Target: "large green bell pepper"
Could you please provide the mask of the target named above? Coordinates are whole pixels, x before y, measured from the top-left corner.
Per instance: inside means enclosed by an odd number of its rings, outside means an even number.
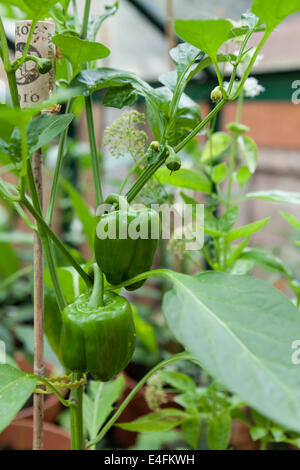
[[[104,381],[108,381],[126,367],[134,352],[136,339],[131,307],[126,299],[114,293],[105,293],[102,300],[103,284],[102,277],[98,266],[94,266],[94,285],[92,293],[81,294],[73,303],[66,307],[62,313],[62,329],[60,346],[62,359],[64,366],[71,371],[90,372],[94,378]]]
[[[138,210],[133,210],[127,203],[124,197],[113,194],[106,199],[107,204],[118,203],[119,209],[102,215],[97,226],[94,245],[95,258],[100,268],[105,275],[108,282],[113,285],[117,285],[151,269],[158,242],[160,235],[160,221],[159,214],[154,210],[144,207]],[[135,290],[142,286],[145,281],[141,281],[126,287],[127,290]],[[143,227],[139,234],[139,227]]]

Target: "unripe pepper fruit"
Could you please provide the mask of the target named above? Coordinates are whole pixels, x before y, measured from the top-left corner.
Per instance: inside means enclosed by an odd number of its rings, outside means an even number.
[[[71,371],[84,372],[90,372],[94,378],[105,382],[111,379],[126,367],[132,357],[135,347],[136,337],[131,307],[127,299],[112,292],[103,294],[103,278],[98,266],[94,264],[94,285],[92,293],[82,294],[71,304],[62,311],[62,328],[60,345],[62,360],[65,367]]]
[[[160,235],[160,221],[159,214],[154,210],[144,207],[139,210],[133,210],[129,205],[124,197],[113,194],[104,201],[108,204],[119,203],[119,209],[102,215],[97,226],[94,245],[95,258],[101,270],[106,276],[107,281],[113,285],[118,285],[140,274],[149,270],[152,266]],[[131,232],[131,228],[136,228],[141,226],[146,230],[141,238],[133,238],[134,234]],[[135,290],[142,286],[145,281],[143,280],[126,287],[127,290]],[[109,228],[113,229],[111,234],[108,233]]]

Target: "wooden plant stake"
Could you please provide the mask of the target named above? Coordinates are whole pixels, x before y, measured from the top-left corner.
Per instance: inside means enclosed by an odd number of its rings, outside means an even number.
[[[55,32],[55,23],[51,20],[38,22],[33,34],[28,51],[28,55],[34,55],[41,58],[52,59],[52,68],[50,72],[44,75],[39,75],[36,68],[36,63],[32,61],[25,61],[16,74],[20,103],[21,107],[30,107],[48,98],[55,91],[55,47],[52,43],[51,39]],[[37,232],[35,232],[34,237],[34,349],[34,374],[44,377],[44,274],[43,251],[41,240]],[[42,394],[34,394],[34,408],[33,419],[34,423],[33,438],[33,450],[43,450],[43,437],[44,403]],[[16,57],[22,56],[31,27],[31,21],[17,21],[15,38],[16,48]],[[42,153],[40,148],[33,154],[32,161],[34,179],[41,206],[42,207],[43,196],[42,177]]]

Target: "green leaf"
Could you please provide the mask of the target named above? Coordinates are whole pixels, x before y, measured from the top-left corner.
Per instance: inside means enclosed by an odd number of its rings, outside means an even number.
[[[275,189],[275,190],[260,191],[252,192],[246,194],[245,199],[262,199],[277,202],[289,203],[296,204],[300,204],[300,193],[284,191]]]
[[[272,272],[276,272],[282,275],[282,274],[289,278],[291,277],[291,272],[289,268],[285,265],[281,259],[273,255],[267,251],[263,249],[255,248],[245,248],[240,255],[240,259],[245,259],[253,261],[257,265],[267,270]]]
[[[76,72],[82,63],[95,60],[102,59],[106,57],[110,54],[110,50],[105,46],[97,42],[92,42],[85,40],[79,38],[75,36],[70,36],[66,34],[58,34],[52,38],[53,43],[58,46],[61,52],[72,64]]]
[[[199,418],[196,414],[195,416],[190,418],[186,420],[182,423],[181,428],[184,438],[189,445],[194,449],[198,449],[200,433],[201,429],[201,423]]]
[[[278,24],[282,21],[288,16],[292,14],[300,11],[300,0],[291,0],[287,1],[277,0],[254,0],[251,7],[251,11],[260,18],[260,20],[266,24],[268,32],[274,30]]]
[[[14,231],[6,232],[0,232],[0,243],[9,243],[28,244],[33,244],[33,235],[27,232],[23,232],[18,230],[12,230]]]
[[[219,272],[206,272],[193,276],[168,271],[164,274],[173,282],[173,289],[166,293],[163,302],[163,312],[172,333],[215,379],[230,391],[236,394],[250,406],[274,421],[296,432],[300,432],[300,381],[298,367],[294,365],[291,359],[293,341],[300,336],[299,311],[290,300],[267,283],[249,276],[236,276]]]
[[[185,70],[194,63],[196,59],[201,59],[204,55],[202,51],[198,48],[186,43],[180,43],[179,45],[169,51],[169,53],[176,68],[179,77],[181,77]]]
[[[64,131],[70,125],[74,118],[74,114],[63,114],[65,115],[50,116],[47,127],[44,128],[40,134],[39,132],[37,143],[31,147],[31,153],[38,149],[52,141],[56,137]]]
[[[254,426],[250,428],[250,433],[251,437],[255,442],[255,440],[259,440],[266,436],[268,434],[268,430],[265,428],[258,426]]]
[[[145,321],[140,317],[136,308],[134,305],[131,305],[132,309],[134,322],[135,326],[136,334],[140,341],[145,345],[148,350],[154,354],[158,354],[158,346],[155,335],[154,330],[151,324]]]
[[[5,278],[19,270],[20,265],[20,263],[19,259],[14,250],[9,243],[0,243],[0,276],[1,274]]]
[[[223,162],[213,167],[212,173],[211,177],[213,181],[217,184],[219,184],[224,181],[227,175],[228,168],[226,162]]]
[[[37,378],[31,375],[24,373],[17,369],[3,363],[0,367],[0,432],[2,432],[9,424],[26,402],[35,389]]]
[[[213,418],[209,424],[207,437],[208,439],[208,443],[210,450],[227,450],[230,441],[231,431],[231,420],[230,411],[226,410]]]
[[[240,186],[242,186],[246,184],[249,180],[251,177],[251,173],[248,167],[249,166],[243,166],[238,169],[238,170],[235,177],[236,177],[236,180]]]
[[[96,39],[97,34],[101,27],[104,21],[110,17],[116,14],[117,10],[118,11],[119,4],[118,0],[111,5],[106,5],[105,8],[105,13],[100,15],[92,15],[90,19],[89,20],[88,26],[87,37],[88,41],[95,41]]]
[[[42,19],[57,2],[58,4],[58,0],[34,0],[36,1],[28,0],[2,0],[2,3],[7,3],[11,6],[15,6],[30,14],[32,19]]]
[[[88,242],[91,248],[93,248],[94,244],[95,231],[97,222],[97,218],[91,212],[84,200],[72,185],[65,179],[61,177],[61,183],[63,187],[70,197],[73,208],[78,218],[81,222]]]
[[[282,212],[280,212],[280,215],[291,225],[297,229],[300,230],[300,220],[293,215],[288,213]]]
[[[241,227],[236,228],[230,231],[226,236],[227,242],[231,242],[250,235],[257,232],[263,228],[267,223],[270,219],[270,217],[266,218]]]
[[[258,159],[258,152],[256,144],[253,139],[247,136],[239,136],[237,140],[239,149],[244,158],[246,163],[249,170],[252,174],[254,173],[257,165]]]
[[[150,413],[135,420],[131,422],[117,423],[116,426],[129,431],[136,432],[150,432],[165,431],[174,428],[180,424],[190,416],[181,410],[169,408],[165,408],[160,410],[156,412]]]
[[[222,19],[200,20],[175,20],[175,31],[178,35],[181,38],[185,41],[203,51],[215,61],[217,53],[222,44],[227,40],[233,25],[229,20]]]
[[[211,137],[210,141],[208,140],[202,152],[201,159],[202,162],[206,162],[210,160],[221,156],[228,148],[230,144],[230,136],[223,132],[215,132]]]
[[[74,268],[70,266],[71,267],[60,267],[56,268],[59,281],[64,295],[68,304],[73,303],[76,298],[82,293],[86,292],[86,284],[78,273]],[[52,283],[50,274],[48,269],[45,269],[44,274],[44,281],[47,286],[52,289]]]
[[[192,189],[207,194],[211,194],[211,183],[208,179],[203,173],[189,169],[183,168],[171,174],[167,168],[163,167],[156,172],[156,176],[160,183],[188,189]]]
[[[178,372],[166,370],[162,370],[158,372],[164,382],[172,386],[173,388],[184,391],[196,392],[196,386],[194,382],[190,377],[185,374]]]
[[[230,209],[226,210],[219,218],[217,222],[217,227],[220,232],[226,232],[230,230],[233,227],[236,222],[239,215],[239,208],[236,206]]]
[[[98,68],[91,70],[83,70],[74,78],[69,86],[77,89],[77,94],[81,96],[88,96],[99,89],[114,87],[123,87],[128,84],[138,95],[142,96],[155,106],[159,106],[160,100],[156,93],[155,89],[151,87],[148,83],[142,80],[134,74],[129,72],[103,67],[105,68]]]
[[[99,430],[105,422],[113,410],[114,403],[120,398],[125,386],[125,380],[123,375],[119,375],[114,381],[104,383],[104,382],[93,381],[89,382],[89,393],[83,395],[84,423],[89,435],[89,439],[94,439],[97,435]]]

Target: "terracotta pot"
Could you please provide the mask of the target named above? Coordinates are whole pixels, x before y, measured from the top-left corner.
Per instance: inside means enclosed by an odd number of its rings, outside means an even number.
[[[12,422],[0,435],[0,447],[9,450],[28,450],[32,449],[33,433],[33,421],[29,419],[19,419]],[[71,450],[71,444],[69,433],[58,426],[51,423],[44,422],[44,450]]]
[[[53,394],[46,397],[44,401],[44,421],[52,423],[55,421],[62,408],[62,405],[57,396]],[[25,372],[31,373],[33,372],[31,364],[28,362],[22,353],[18,352],[14,358],[20,369]],[[33,418],[33,406],[25,408],[20,411],[14,420],[25,419]],[[54,369],[53,365],[49,363],[45,363],[45,371],[48,376],[52,374]],[[65,396],[67,393],[67,391],[61,391],[62,395]]]

